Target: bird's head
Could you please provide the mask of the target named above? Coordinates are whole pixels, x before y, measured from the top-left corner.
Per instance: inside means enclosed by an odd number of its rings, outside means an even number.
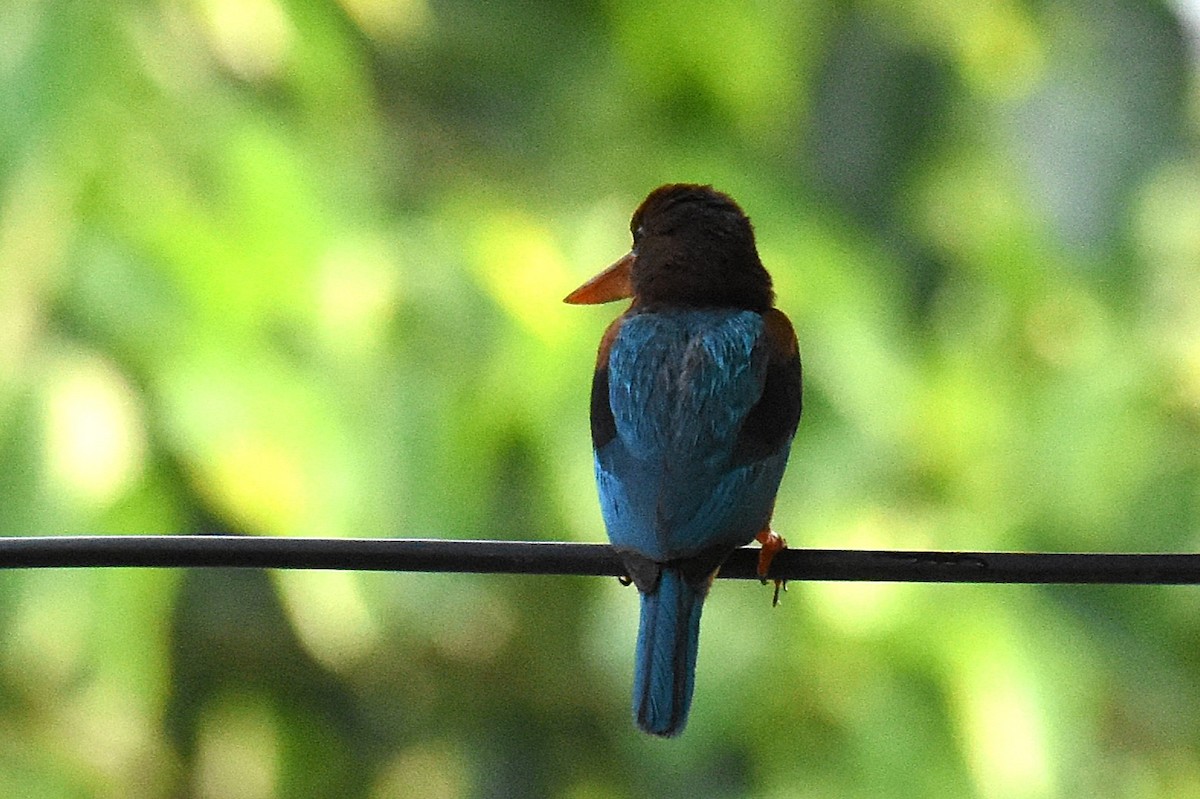
[[[633,246],[629,253],[564,299],[571,304],[594,304],[632,297],[636,306],[730,307],[764,311],[773,304],[772,282],[757,254],[752,226],[743,211],[730,197],[707,186],[688,184],[668,184],[653,191],[641,204],[631,219]]]

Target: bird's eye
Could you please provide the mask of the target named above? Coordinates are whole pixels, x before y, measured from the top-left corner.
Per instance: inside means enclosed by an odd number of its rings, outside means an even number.
[[[635,243],[641,239],[644,233],[644,225],[638,225],[633,231],[633,238]]]

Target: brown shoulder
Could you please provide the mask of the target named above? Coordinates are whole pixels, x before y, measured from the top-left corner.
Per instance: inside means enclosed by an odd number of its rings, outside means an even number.
[[[606,329],[601,339],[597,354],[596,367],[597,371],[602,368],[607,369],[609,356],[614,342],[627,316],[623,314],[614,319]]]
[[[792,324],[786,314],[776,308],[769,308],[763,315],[765,326],[765,336],[773,360],[789,360],[793,357],[798,357],[799,352],[797,338]]]
[[[734,447],[733,463],[749,463],[774,455],[787,447],[795,433],[802,411],[802,369],[796,336],[790,321],[784,313],[776,309],[770,309],[762,314],[766,328],[763,337],[768,355],[762,394],[744,420]]]
[[[599,346],[593,379],[590,403],[590,416],[593,447],[596,451],[616,437],[616,427],[609,394],[609,358],[613,344],[626,317],[624,314],[615,319],[606,329]]]

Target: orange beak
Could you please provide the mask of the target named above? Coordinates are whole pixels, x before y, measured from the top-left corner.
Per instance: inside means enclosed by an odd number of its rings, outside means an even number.
[[[563,301],[570,304],[598,304],[632,297],[631,270],[637,255],[631,251],[606,269],[569,294]]]

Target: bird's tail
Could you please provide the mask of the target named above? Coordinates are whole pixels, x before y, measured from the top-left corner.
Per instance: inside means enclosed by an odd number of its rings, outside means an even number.
[[[663,567],[656,591],[641,594],[641,612],[635,659],[633,709],[636,722],[646,733],[667,737],[679,734],[685,726],[692,698],[702,604],[707,586],[693,586],[678,569]]]

